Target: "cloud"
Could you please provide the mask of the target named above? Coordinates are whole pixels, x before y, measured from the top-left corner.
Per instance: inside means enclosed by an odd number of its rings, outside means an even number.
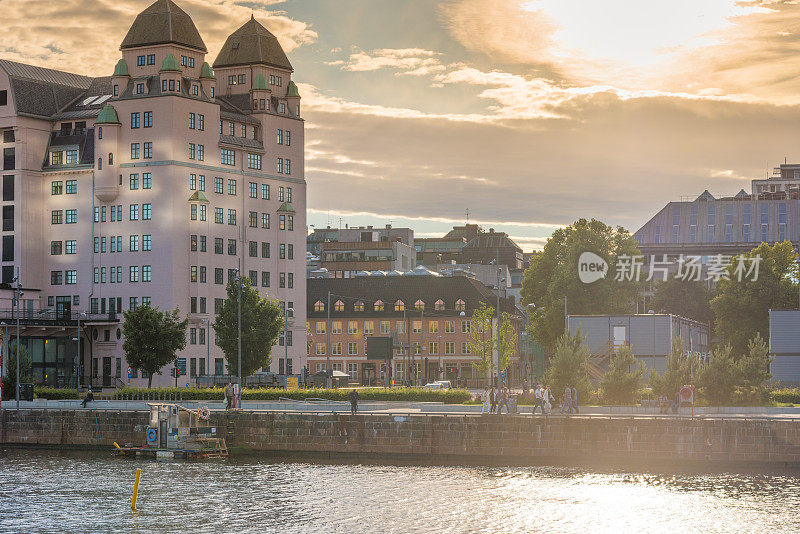
[[[325,64],[340,66],[343,71],[360,72],[373,71],[385,69],[395,69],[399,75],[421,76],[431,74],[445,70],[445,68],[438,59],[439,53],[433,51],[417,48],[406,48],[404,49],[376,49],[369,53],[358,51],[350,54],[348,59],[328,62]]]
[[[120,58],[119,46],[138,13],[147,7],[150,2],[137,0],[63,0],[56,2],[46,0],[2,0],[4,43],[14,43],[13,47],[0,45],[0,54],[7,59],[93,76],[110,75],[116,62]],[[254,14],[278,39],[287,52],[315,41],[318,35],[307,23],[293,19],[284,12],[268,10],[268,6],[277,2],[266,0],[245,2],[229,0],[220,0],[212,3],[204,0],[181,0],[180,5],[193,19],[209,51],[206,59],[211,63],[227,37]],[[97,31],[98,21],[102,21],[104,31]]]

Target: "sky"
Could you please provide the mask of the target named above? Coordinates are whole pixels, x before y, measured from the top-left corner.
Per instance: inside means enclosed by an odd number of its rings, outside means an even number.
[[[208,47],[211,64],[226,37],[253,15],[278,37],[294,67],[305,119],[309,225],[410,225],[420,237],[437,236],[466,221],[509,233],[526,251],[541,248],[552,231],[581,217],[594,218],[635,231],[669,201],[694,198],[706,188],[714,194],[734,194],[785,160],[800,162],[800,2],[770,0],[176,0],[192,17]],[[109,75],[120,55],[118,47],[137,13],[149,5],[147,0],[0,0],[4,30],[0,45],[0,57],[93,76]]]

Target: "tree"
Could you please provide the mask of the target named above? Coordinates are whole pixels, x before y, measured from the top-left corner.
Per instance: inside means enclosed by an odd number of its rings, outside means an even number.
[[[666,365],[666,369],[663,375],[654,372],[650,374],[649,383],[655,394],[660,395],[664,395],[670,398],[675,398],[680,388],[684,385],[689,384],[692,378],[693,367],[696,363],[693,355],[686,356],[684,352],[683,342],[681,337],[673,338],[671,351],[667,358]]]
[[[516,333],[512,323],[509,312],[502,312],[500,322],[496,337],[495,345],[497,349],[497,366],[498,370],[505,370],[509,368],[516,350]]]
[[[630,347],[622,346],[617,349],[616,354],[612,357],[609,369],[604,375],[600,385],[604,398],[608,401],[615,404],[631,404],[636,401],[642,382],[645,371],[645,365],[636,359]]]
[[[622,227],[613,228],[597,220],[580,219],[570,226],[555,231],[548,240],[542,252],[533,255],[524,277],[521,292],[523,304],[535,303],[536,311],[531,317],[533,338],[551,351],[564,331],[564,297],[567,296],[569,314],[634,313],[641,285],[637,279],[617,281],[614,270],[621,256],[633,257],[639,255],[636,240]],[[585,252],[591,252],[603,258],[609,265],[608,271],[603,279],[587,284],[580,281],[578,264],[580,255]]]
[[[249,278],[240,278],[242,285],[241,327],[242,371],[243,376],[251,375],[260,368],[271,365],[270,351],[276,343],[283,326],[282,311],[276,299],[261,298],[257,289],[252,287]],[[227,286],[227,296],[215,320],[213,326],[219,340],[218,344],[226,356],[228,372],[238,376],[238,290],[236,280],[231,278]]]
[[[741,384],[745,387],[750,388],[756,388],[762,386],[766,381],[770,380],[772,376],[769,370],[772,359],[769,355],[767,344],[762,337],[758,333],[755,338],[751,339],[748,343],[748,352],[740,358],[737,364],[740,375]]]
[[[710,322],[713,318],[710,302],[712,295],[705,282],[701,281],[694,281],[673,277],[657,285],[651,304],[652,310],[658,313],[667,313],[677,315],[705,323]]]
[[[741,282],[735,270],[739,262],[733,261],[727,272],[728,279],[719,280],[717,295],[710,301],[715,318],[715,331],[723,342],[731,345],[734,354],[744,354],[748,348],[748,341],[758,334],[765,339],[769,334],[769,309],[797,309],[797,285],[793,280],[797,280],[796,255],[790,242],[781,242],[773,246],[763,243],[749,252],[746,257],[750,259],[760,257],[757,280],[752,280],[753,276],[743,276]]]
[[[163,312],[157,307],[145,305],[125,312],[122,330],[125,337],[123,348],[129,365],[148,373],[148,388],[151,387],[153,374],[157,372],[163,367],[177,358],[176,353],[186,347],[186,337],[187,319],[180,320],[180,309]]]
[[[2,378],[4,398],[16,398],[15,389],[17,381],[17,365],[16,342],[9,345],[4,367],[5,367],[6,376]],[[20,363],[20,384],[25,383],[29,383],[33,381],[32,366],[31,360],[24,345],[20,345],[19,355]]]
[[[592,389],[587,364],[589,353],[588,349],[583,343],[584,339],[578,329],[575,336],[565,333],[556,342],[553,355],[550,360],[550,365],[544,376],[545,383],[551,386],[551,390],[557,397],[569,385],[576,388],[579,393],[579,399],[587,399]]]
[[[712,350],[707,363],[700,367],[697,383],[698,389],[702,391],[706,399],[715,404],[720,405],[728,404],[733,399],[736,388],[740,381],[740,374],[732,354],[732,347],[728,344],[718,346]]]
[[[470,327],[467,338],[467,346],[471,355],[478,356],[480,359],[477,364],[478,369],[483,373],[490,372],[493,378],[494,370],[493,354],[494,340],[492,333],[492,327],[493,309],[483,302],[480,302],[477,308],[474,309],[470,321]]]

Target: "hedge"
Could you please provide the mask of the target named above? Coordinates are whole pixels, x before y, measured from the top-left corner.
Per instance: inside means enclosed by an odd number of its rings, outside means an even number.
[[[34,389],[34,394],[35,398],[39,398],[52,400],[73,399],[78,399],[79,395],[77,389],[67,388],[58,388],[46,386],[36,386]]]
[[[459,404],[471,400],[471,394],[464,389],[446,390],[435,390],[420,388],[395,388],[385,389],[359,389],[359,397],[361,401],[398,401],[421,402],[442,402],[448,404]],[[224,400],[224,388],[172,388],[125,388],[115,391],[112,395],[112,399],[167,399],[198,400]],[[296,400],[303,400],[311,398],[339,401],[347,401],[351,389],[305,389],[291,390],[274,388],[270,389],[245,389],[242,396],[245,401],[289,399]]]
[[[776,403],[783,403],[800,404],[800,388],[782,388],[773,390],[770,393],[770,399]]]

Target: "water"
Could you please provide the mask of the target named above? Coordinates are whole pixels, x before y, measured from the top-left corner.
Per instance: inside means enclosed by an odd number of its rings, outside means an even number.
[[[105,454],[15,449],[0,450],[0,532],[139,532],[143,533],[312,532],[555,532],[561,533],[628,532],[800,532],[800,477],[795,473],[741,474],[664,474],[544,467],[508,468],[311,463],[307,460],[283,461],[266,458],[185,463],[117,459]],[[130,512],[130,499],[135,468],[143,468],[137,513]]]

